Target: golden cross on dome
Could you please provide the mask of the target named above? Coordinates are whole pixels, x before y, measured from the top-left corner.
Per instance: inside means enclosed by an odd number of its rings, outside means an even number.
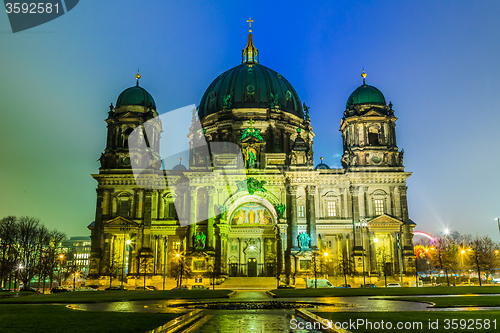
[[[249,23],[249,32],[251,33],[252,32],[251,27],[252,22],[253,22],[255,21],[251,19],[251,18],[250,16],[249,20],[245,21]]]
[[[250,127],[253,127],[254,122],[255,123],[252,117],[249,121]]]
[[[141,75],[139,73],[139,68],[138,71],[136,75],[135,74],[136,81],[137,79],[136,83],[137,87],[139,84],[139,80],[141,77]]]

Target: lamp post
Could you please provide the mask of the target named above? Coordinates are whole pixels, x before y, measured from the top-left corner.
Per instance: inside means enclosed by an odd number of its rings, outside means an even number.
[[[366,270],[365,255],[364,236],[364,229],[367,225],[367,223],[365,220],[361,220],[363,221],[356,223],[359,228],[360,226],[361,232],[360,231],[361,237],[361,247],[362,251],[363,267],[363,288],[366,284]]]
[[[121,282],[121,286],[123,290],[124,280],[124,274],[126,262],[126,250],[127,246],[131,244],[131,240],[129,239],[130,240],[126,240],[125,244],[124,242],[123,259],[122,275]]]
[[[498,217],[494,219],[496,220],[498,224],[499,232],[500,234],[500,218],[499,219]]]
[[[178,285],[179,288],[182,288],[182,284],[183,266],[183,262],[179,253],[178,253],[175,255],[178,260],[178,264],[180,268],[179,274]]]
[[[166,274],[166,267],[167,249],[167,237],[165,237],[164,240],[164,250],[163,267],[163,290],[165,290]]]
[[[60,254],[59,257],[59,273],[58,271],[59,279],[59,286],[62,286],[62,279],[61,275],[62,263],[64,259],[64,254]]]
[[[73,291],[76,291],[76,277],[80,275],[79,274],[76,270],[73,274]]]

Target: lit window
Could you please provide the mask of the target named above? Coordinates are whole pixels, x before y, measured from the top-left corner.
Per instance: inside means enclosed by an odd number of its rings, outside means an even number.
[[[374,200],[375,208],[375,215],[380,215],[384,214],[384,204],[383,200]]]
[[[303,218],[305,216],[304,213],[304,206],[299,206],[298,209],[298,216],[299,218]]]
[[[336,206],[334,201],[329,201],[327,205],[327,210],[328,216],[332,217],[337,215],[336,212]]]

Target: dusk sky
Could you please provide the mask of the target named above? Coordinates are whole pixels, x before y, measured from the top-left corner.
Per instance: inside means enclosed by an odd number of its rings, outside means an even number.
[[[253,19],[253,40],[260,53],[260,63],[280,73],[294,86],[302,101],[309,105],[314,137],[315,163],[319,163],[321,155],[330,167],[340,167],[342,143],[339,127],[347,98],[362,82],[360,75],[363,67],[367,74],[367,84],[377,86],[394,105],[398,146],[405,149],[404,170],[414,173],[408,180],[409,217],[417,224],[416,230],[437,234],[447,228],[463,233],[489,235],[496,241],[500,240],[499,231],[494,218],[500,216],[500,126],[499,93],[495,87],[500,79],[500,1],[256,1],[248,2],[120,0],[110,1],[84,0],[68,13],[44,25],[13,34],[6,13],[0,11],[0,171],[0,218],[10,215],[39,217],[46,226],[59,229],[69,236],[91,235],[86,226],[95,219],[96,183],[90,175],[99,171],[98,159],[105,146],[107,109],[123,90],[135,84],[134,76],[140,67],[142,86],[153,95],[160,114],[192,104],[198,105],[205,90],[219,74],[241,63],[241,50],[246,46],[249,16]],[[163,123],[164,130],[169,132],[169,124]]]

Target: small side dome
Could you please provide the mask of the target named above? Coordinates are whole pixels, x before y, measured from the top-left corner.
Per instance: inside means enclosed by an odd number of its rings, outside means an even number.
[[[116,108],[127,105],[137,105],[146,107],[150,107],[156,111],[156,106],[155,102],[153,98],[149,92],[143,88],[139,86],[139,80],[141,77],[138,72],[135,77],[137,81],[135,86],[128,88],[121,93],[118,98],[116,104]]]
[[[323,163],[323,157],[320,158],[321,162],[321,163],[316,166],[315,169],[316,170],[326,169],[330,169],[330,167],[326,164]]]
[[[174,171],[186,171],[187,169],[184,165],[180,164],[178,164],[171,169]]]
[[[354,105],[365,104],[376,104],[386,106],[385,98],[381,91],[375,87],[366,84],[365,79],[367,74],[363,72],[361,75],[363,78],[363,85],[359,86],[349,97],[346,104],[346,109],[347,109]]]
[[[182,163],[182,159],[180,156],[179,160],[179,164],[175,165],[172,169],[172,171],[186,171],[187,169]]]

